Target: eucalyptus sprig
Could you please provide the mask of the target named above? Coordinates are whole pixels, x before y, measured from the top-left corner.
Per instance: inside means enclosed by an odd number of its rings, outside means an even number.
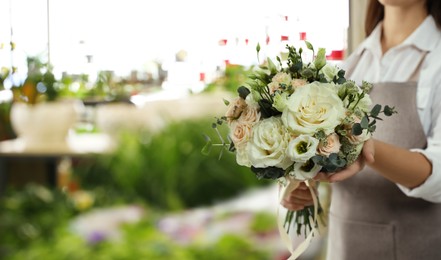
[[[376,129],[376,124],[377,120],[384,120],[378,115],[382,114],[388,117],[391,116],[397,112],[394,107],[391,107],[387,105],[383,106],[379,104],[376,104],[371,110],[371,111],[364,116],[361,120],[360,123],[355,123],[352,128],[352,134],[355,135],[361,135],[363,131],[363,130],[367,130],[369,133],[373,133]]]

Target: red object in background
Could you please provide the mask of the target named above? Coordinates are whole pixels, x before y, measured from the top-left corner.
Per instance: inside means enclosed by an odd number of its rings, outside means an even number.
[[[266,45],[268,45],[270,41],[270,37],[268,35],[266,38]]]
[[[247,44],[248,46],[249,40],[250,39],[245,39],[246,46]]]
[[[299,35],[300,40],[306,40],[307,39],[306,35],[307,36],[306,32],[300,32]]]
[[[205,73],[204,72],[200,72],[199,75],[199,81],[200,81],[204,82],[205,80]]]
[[[224,60],[224,62],[226,66],[230,65],[230,61],[228,60]]]
[[[344,56],[344,51],[342,50],[333,50],[330,55],[329,55],[325,57],[329,60],[343,60]]]
[[[223,46],[227,45],[228,40],[226,39],[223,39],[219,40],[218,44],[221,46]]]
[[[288,41],[289,40],[289,36],[286,36],[282,35],[281,37],[281,41]]]

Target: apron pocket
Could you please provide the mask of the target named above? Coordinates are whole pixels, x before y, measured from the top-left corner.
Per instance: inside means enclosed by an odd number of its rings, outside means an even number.
[[[392,260],[396,259],[395,248],[395,236],[394,238],[395,229],[393,224],[381,224],[364,222],[341,219],[331,213],[329,216],[330,224],[329,222],[328,246],[327,259],[330,260],[386,260]]]

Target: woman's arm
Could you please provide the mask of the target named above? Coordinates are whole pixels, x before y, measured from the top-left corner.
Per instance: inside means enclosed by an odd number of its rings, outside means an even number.
[[[432,164],[423,154],[394,146],[377,140],[374,141],[375,153],[375,162],[369,165],[376,170],[384,177],[395,183],[402,185],[410,189],[420,186],[430,175],[432,171]]]
[[[401,148],[376,140],[370,139],[364,145],[362,154],[357,161],[345,169],[337,173],[330,175],[323,173],[319,173],[316,178],[317,180],[333,182],[342,181],[353,176],[357,173],[367,164],[376,170],[379,174],[395,183],[402,185],[410,189],[417,187],[423,183],[430,175],[432,171],[432,166],[429,160],[422,154],[417,152],[413,152],[407,149]]]

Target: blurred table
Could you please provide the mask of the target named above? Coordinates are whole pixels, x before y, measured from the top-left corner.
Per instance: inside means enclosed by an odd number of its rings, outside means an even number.
[[[30,172],[26,174],[33,174],[37,171],[44,171],[48,185],[53,186],[57,186],[57,178],[58,164],[62,159],[83,158],[92,157],[96,155],[108,153],[114,150],[114,143],[108,135],[104,134],[71,134],[65,144],[58,145],[46,145],[39,147],[28,148],[23,140],[19,138],[0,142],[0,194],[3,192],[10,176],[14,175],[14,171],[9,167],[13,164],[18,165],[15,170],[19,171],[20,169],[25,168]]]

